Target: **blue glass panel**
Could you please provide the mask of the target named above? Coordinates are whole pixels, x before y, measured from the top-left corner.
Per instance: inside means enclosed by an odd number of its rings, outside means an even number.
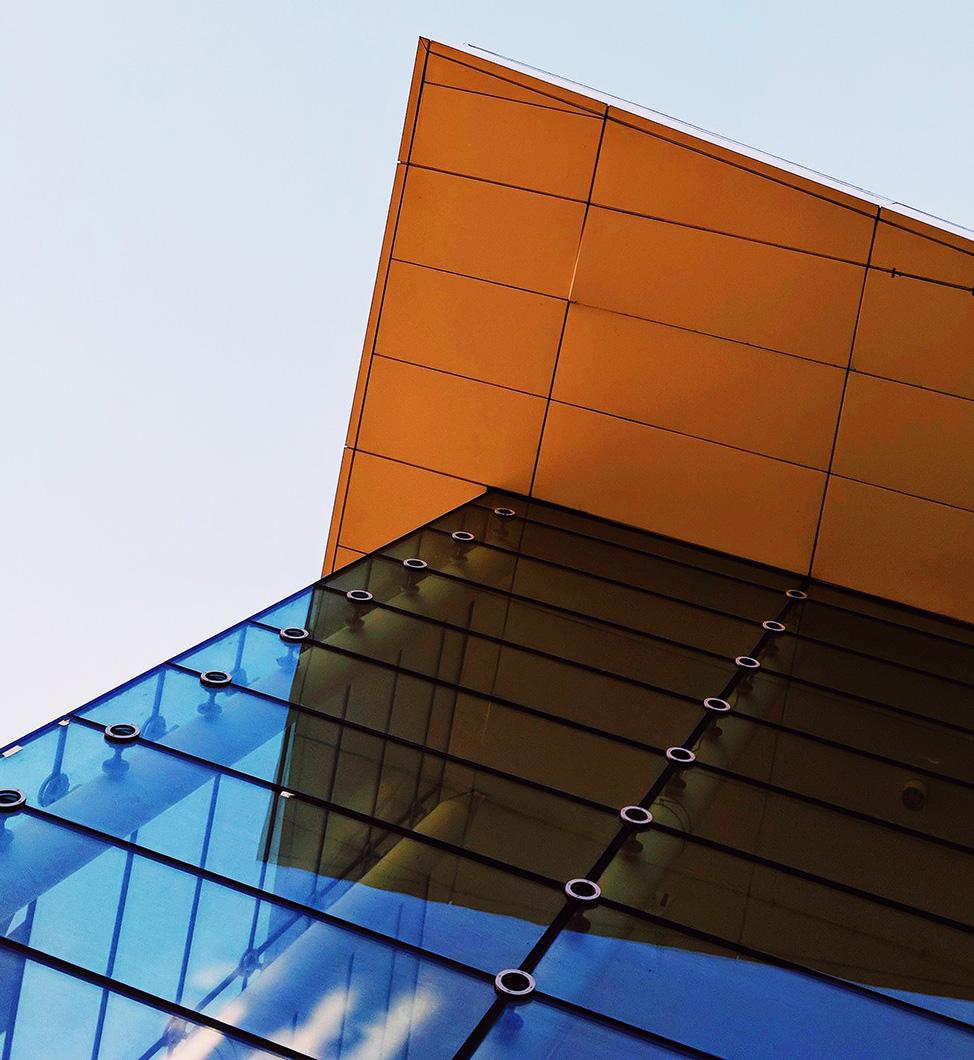
[[[312,589],[306,589],[292,597],[263,611],[256,615],[254,620],[281,629],[288,627],[306,628],[311,629],[315,623],[311,609],[314,596]]]
[[[249,1046],[236,1039],[152,1007],[0,948],[0,1010],[4,1017],[0,1030],[0,1052],[10,1060],[36,1060],[40,1057],[89,1058],[93,1060],[116,1060],[121,1057],[166,1056],[182,1039],[192,1037],[209,1044],[210,1056],[232,1056],[234,1060],[269,1060],[278,1054]]]
[[[870,997],[818,979],[738,957],[730,950],[704,943],[682,934],[602,907],[586,913],[587,931],[563,931],[536,969],[539,989],[685,1044],[723,1056],[756,1057],[808,1056],[810,1047],[816,1056],[899,1057],[969,1057],[974,1037],[964,1029],[891,1005],[880,997]]]
[[[113,751],[99,732],[76,724],[30,741],[24,757],[39,761],[38,745],[50,752],[56,744],[65,743],[63,766],[71,780],[71,791],[48,807],[50,812],[120,838],[134,837],[140,845],[262,889],[490,971],[511,964],[530,949],[562,904],[560,892],[320,807],[299,798],[282,799],[273,791],[180,759],[145,742]],[[61,889],[84,883],[71,875],[59,885]],[[124,765],[105,775],[104,762]],[[129,892],[139,893],[134,879]]]
[[[19,910],[34,901],[28,941],[89,971],[108,974],[127,984],[208,1012],[227,1023],[312,1055],[328,1055],[339,1041],[352,1052],[451,1057],[493,999],[489,984],[380,943],[138,856],[132,855],[36,817],[19,814],[8,823],[8,837],[0,856],[0,924],[16,924]]]
[[[557,1057],[561,1060],[604,1060],[611,1057],[647,1058],[680,1056],[684,1053],[624,1031],[565,1011],[533,998],[529,1003],[506,1008],[473,1055],[484,1060],[523,1060],[528,1057]]]

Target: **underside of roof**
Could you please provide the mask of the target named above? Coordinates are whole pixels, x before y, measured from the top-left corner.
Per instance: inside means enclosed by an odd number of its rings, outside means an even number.
[[[974,475],[974,243],[957,230],[920,220],[915,213],[653,116],[474,53],[420,40],[326,559],[327,572],[493,485],[754,561],[967,621],[974,619]]]

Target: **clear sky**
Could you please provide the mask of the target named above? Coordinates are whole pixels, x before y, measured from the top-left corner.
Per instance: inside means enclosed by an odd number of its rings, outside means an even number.
[[[968,0],[817,0],[813,3],[720,0],[474,3],[306,0],[0,0],[0,430],[2,434],[3,690],[0,699],[0,742],[12,739],[314,579],[320,566],[417,36],[475,44],[632,100],[969,226],[974,225],[974,5]]]

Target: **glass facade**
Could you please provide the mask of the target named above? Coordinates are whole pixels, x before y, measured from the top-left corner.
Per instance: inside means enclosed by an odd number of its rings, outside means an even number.
[[[970,1056],[974,1050],[974,637],[972,628],[532,500],[491,491],[22,740],[0,757],[0,1057],[579,1057],[690,1055],[747,1056]]]

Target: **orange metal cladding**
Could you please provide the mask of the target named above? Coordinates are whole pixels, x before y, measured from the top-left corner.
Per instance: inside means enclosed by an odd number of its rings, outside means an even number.
[[[494,485],[949,616],[974,621],[974,242],[868,197],[751,155],[473,53],[422,40],[419,48],[326,559],[328,572]]]

